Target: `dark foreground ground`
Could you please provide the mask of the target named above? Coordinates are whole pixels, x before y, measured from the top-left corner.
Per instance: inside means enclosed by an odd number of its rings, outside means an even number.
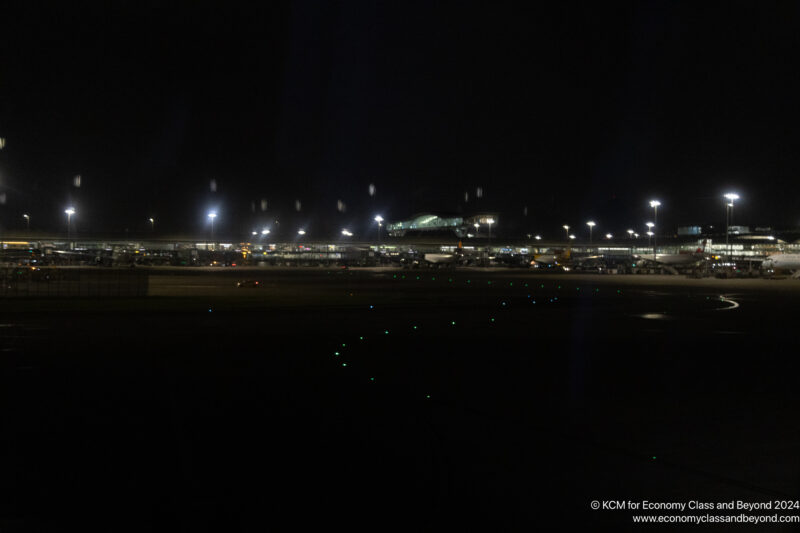
[[[340,271],[318,270],[252,272],[243,277],[261,281],[259,289],[231,289],[242,273],[164,271],[151,279],[149,299],[20,299],[1,302],[0,531],[122,530],[151,531],[383,530],[563,531],[625,530],[798,531],[797,525],[631,525],[632,511],[591,510],[592,500],[702,502],[795,500],[800,496],[797,306],[800,283],[791,280],[743,284],[640,277],[538,277],[519,271],[477,272]]]

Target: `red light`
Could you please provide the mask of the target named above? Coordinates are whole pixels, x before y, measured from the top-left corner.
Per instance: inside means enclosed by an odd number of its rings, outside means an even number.
[[[237,266],[236,263],[232,263],[232,266],[235,266],[233,267]]]

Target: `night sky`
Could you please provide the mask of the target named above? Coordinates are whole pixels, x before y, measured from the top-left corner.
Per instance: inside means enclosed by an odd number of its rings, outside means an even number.
[[[343,226],[362,233],[376,213],[393,220],[421,212],[464,213],[498,211],[504,231],[560,237],[564,222],[577,227],[594,218],[598,232],[623,232],[652,218],[647,201],[659,197],[661,231],[687,224],[724,224],[723,192],[738,191],[735,221],[753,226],[794,227],[800,225],[800,128],[799,5],[756,2],[516,2],[260,2],[234,7],[230,4],[118,1],[102,4],[18,2],[3,9],[0,61],[0,133],[7,145],[0,153],[0,228],[24,228],[22,213],[30,213],[33,229],[63,230],[65,207],[75,204],[79,231],[145,232],[153,215],[160,233],[199,232],[205,228],[207,210],[217,208],[220,232],[238,235],[277,221],[287,236],[303,225],[311,234],[338,233]],[[337,212],[337,199],[347,204],[345,213]],[[378,189],[374,198],[367,193],[370,182]],[[81,175],[81,188],[73,186],[73,176]]]

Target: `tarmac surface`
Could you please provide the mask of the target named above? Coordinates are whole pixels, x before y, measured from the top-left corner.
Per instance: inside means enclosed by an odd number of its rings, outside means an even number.
[[[502,278],[536,279],[547,281],[576,282],[604,285],[672,287],[691,289],[701,288],[720,291],[743,290],[791,292],[800,292],[800,281],[782,276],[775,278],[744,278],[720,279],[712,277],[690,278],[680,275],[620,275],[564,273],[546,273],[534,270],[501,268],[459,268],[455,270],[418,270],[387,267],[358,267],[345,270],[308,267],[239,267],[231,268],[209,267],[160,267],[153,270],[150,280],[151,296],[181,296],[198,294],[211,295],[220,290],[235,289],[235,281],[246,280],[282,280],[303,277],[305,281],[316,281],[320,272],[344,272],[361,275],[378,276],[397,273],[429,276],[461,274],[486,275]],[[234,278],[234,283],[229,282]]]
[[[237,269],[162,269],[150,271],[149,298],[0,300],[3,391],[0,497],[0,527],[4,532],[65,529],[233,531],[342,526],[357,530],[636,530],[630,510],[592,510],[591,501],[791,501],[800,498],[800,435],[795,324],[799,281],[691,279],[674,276],[540,274],[525,270]],[[669,531],[798,531],[797,524],[721,525],[669,524]],[[240,280],[259,280],[259,288],[235,288]]]

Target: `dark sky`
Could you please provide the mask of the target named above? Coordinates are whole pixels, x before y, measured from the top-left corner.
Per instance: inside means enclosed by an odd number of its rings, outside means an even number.
[[[270,2],[234,4],[117,1],[97,4],[21,2],[3,10],[0,61],[0,135],[8,143],[0,153],[0,224],[5,228],[24,227],[23,213],[30,213],[36,229],[64,229],[64,207],[73,202],[81,230],[142,231],[154,215],[160,232],[201,231],[209,207],[219,210],[218,227],[233,236],[277,219],[288,234],[301,225],[315,232],[364,227],[378,211],[390,220],[424,211],[471,213],[498,209],[506,230],[560,236],[561,226],[596,219],[599,231],[621,232],[652,217],[646,201],[659,197],[662,227],[694,223],[724,223],[723,193],[733,189],[741,194],[735,220],[751,225],[800,226],[800,132],[797,99],[800,92],[798,4],[756,2],[516,2]],[[375,199],[367,195],[370,182],[378,187]],[[338,214],[336,200],[345,201],[347,212]],[[71,185],[76,174],[82,177],[80,189]],[[476,202],[476,187],[483,187],[484,197]]]

